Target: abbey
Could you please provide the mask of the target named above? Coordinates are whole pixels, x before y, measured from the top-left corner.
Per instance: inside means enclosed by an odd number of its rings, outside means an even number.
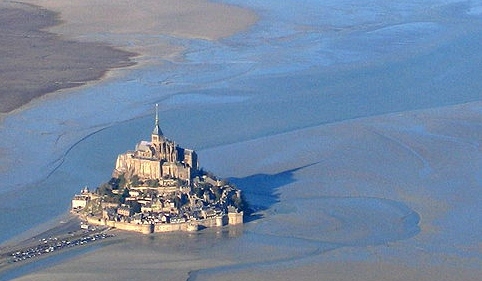
[[[117,177],[123,173],[127,178],[136,175],[141,179],[155,179],[159,180],[168,179],[178,179],[190,182],[192,178],[198,175],[198,161],[196,151],[180,147],[173,141],[166,138],[163,134],[159,124],[158,104],[156,106],[155,125],[151,137],[151,141],[142,141],[137,144],[134,151],[128,151],[118,156],[114,172],[112,177]]]
[[[112,177],[110,181],[101,185],[92,193],[86,188],[72,198],[72,211],[80,216],[82,220],[89,224],[107,226],[130,231],[140,232],[145,234],[174,231],[194,231],[208,227],[214,227],[243,224],[244,211],[247,205],[244,200],[241,191],[225,180],[219,179],[211,173],[205,172],[198,168],[198,157],[194,150],[182,148],[164,136],[159,125],[159,119],[158,106],[156,105],[155,125],[151,135],[151,141],[141,141],[136,145],[135,150],[118,155]]]

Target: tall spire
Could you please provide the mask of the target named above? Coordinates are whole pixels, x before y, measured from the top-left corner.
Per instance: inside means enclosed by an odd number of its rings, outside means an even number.
[[[152,133],[153,135],[157,135],[159,136],[163,135],[161,128],[160,130],[159,121],[158,104],[156,104],[156,108],[155,121],[155,125],[154,129]]]
[[[156,102],[155,109],[156,109],[155,114],[155,125],[158,126],[159,126],[159,118],[158,109],[158,105]]]

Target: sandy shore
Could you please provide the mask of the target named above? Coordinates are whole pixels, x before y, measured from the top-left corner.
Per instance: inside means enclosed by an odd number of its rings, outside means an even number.
[[[3,273],[0,280],[7,280],[23,274],[29,271],[29,268],[35,268],[41,264],[49,263],[57,259],[62,260],[62,256],[77,255],[94,246],[99,246],[108,240],[108,244],[115,242],[116,232],[106,227],[83,229],[80,226],[80,218],[71,214],[67,214],[62,217],[62,220],[53,220],[46,225],[36,228],[25,235],[30,234],[29,238],[23,240],[22,236],[1,245],[0,250],[0,272]],[[46,226],[45,231],[41,231]]]
[[[53,32],[73,38],[80,38],[93,40],[98,39],[102,40],[103,35],[121,35],[127,37],[123,42],[127,44],[139,35],[168,36],[187,38],[200,38],[210,40],[215,40],[232,35],[244,30],[256,22],[257,17],[254,12],[234,6],[211,2],[206,0],[186,0],[182,1],[172,0],[141,0],[134,3],[128,0],[110,1],[90,0],[78,2],[49,0],[31,1],[26,2],[35,3],[43,7],[60,12],[63,23],[50,29]],[[137,46],[135,42],[130,42],[130,46],[126,47],[145,47],[146,42],[139,42]]]
[[[63,88],[69,88],[84,85],[90,81],[100,79],[109,69],[129,66],[135,64],[131,59],[136,55],[130,52],[118,50],[105,44],[73,41],[64,39],[55,34],[43,30],[60,23],[58,14],[36,6],[17,3],[0,3],[0,24],[2,28],[0,32],[0,49],[3,54],[0,58],[1,69],[0,74],[0,113],[6,113],[18,108],[32,100],[48,93],[54,92]]]
[[[0,20],[3,27],[0,33],[0,40],[3,55],[0,59],[2,67],[0,74],[1,87],[0,96],[0,113],[8,113],[43,95],[65,88],[79,87],[91,81],[101,79],[109,69],[134,65],[133,59],[143,64],[152,63],[159,63],[165,60],[178,59],[184,47],[170,43],[170,37],[191,38],[199,38],[214,40],[231,35],[245,29],[254,23],[257,18],[254,13],[240,8],[198,0],[182,1],[167,0],[163,1],[137,1],[135,5],[130,1],[119,1],[111,2],[92,0],[75,3],[69,1],[24,1],[33,5],[5,2],[0,4]]]
[[[24,265],[24,263],[15,264],[11,262],[12,258],[11,253],[19,251],[22,252],[42,244],[42,241],[47,240],[52,240],[52,238],[67,237],[71,234],[80,230],[80,221],[77,217],[66,215],[60,221],[57,219],[36,228],[22,235],[20,235],[9,241],[1,244],[0,251],[1,256],[0,259],[0,271],[4,271],[15,267]],[[25,260],[25,262],[36,262],[40,256],[39,256],[30,260]]]

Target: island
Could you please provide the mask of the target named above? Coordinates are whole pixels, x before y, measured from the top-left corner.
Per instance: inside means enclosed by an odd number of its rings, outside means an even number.
[[[106,226],[146,234],[177,231],[197,231],[204,228],[243,224],[243,218],[247,205],[240,190],[226,180],[219,179],[214,175],[199,168],[197,153],[193,150],[184,148],[164,136],[159,124],[159,111],[156,103],[154,128],[152,132],[150,141],[141,141],[136,145],[134,150],[118,155],[114,169],[110,180],[91,191],[86,187],[73,197],[71,211],[80,217],[83,222],[82,226],[87,228],[91,226]]]

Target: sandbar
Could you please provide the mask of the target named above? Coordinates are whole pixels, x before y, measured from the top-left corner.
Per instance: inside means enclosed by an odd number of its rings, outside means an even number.
[[[69,88],[81,86],[92,80],[100,79],[108,69],[130,66],[134,64],[132,60],[134,53],[116,49],[106,44],[66,40],[55,34],[43,30],[60,23],[57,13],[49,11],[37,6],[22,4],[9,4],[1,3],[0,8],[0,49],[3,54],[0,58],[1,69],[0,74],[0,113],[8,113],[43,95],[65,88]]]
[[[35,3],[43,7],[60,12],[63,23],[49,30],[66,36],[91,39],[98,35],[103,35],[105,39],[110,40],[107,35],[112,34],[116,35],[131,36],[125,42],[139,35],[169,36],[187,38],[196,38],[210,40],[215,40],[229,36],[246,29],[256,22],[259,17],[252,11],[235,6],[212,2],[205,0],[186,0],[182,1],[172,0],[142,0],[133,2],[128,0],[110,1],[89,0],[76,2],[68,1],[42,0],[38,1],[28,0],[24,2]]]
[[[110,69],[132,66],[136,63],[141,65],[161,63],[166,60],[181,60],[184,47],[171,42],[173,38],[216,40],[229,36],[246,29],[257,21],[257,17],[254,12],[237,7],[200,0],[179,1],[171,0],[155,1],[151,0],[135,1],[106,1],[92,0],[75,2],[69,1],[48,1],[23,1],[31,4],[17,3],[1,3],[0,9],[1,41],[1,50],[4,55],[0,58],[1,68],[0,114],[8,113],[47,93],[52,93],[60,89],[83,86],[90,81],[102,79]]]

